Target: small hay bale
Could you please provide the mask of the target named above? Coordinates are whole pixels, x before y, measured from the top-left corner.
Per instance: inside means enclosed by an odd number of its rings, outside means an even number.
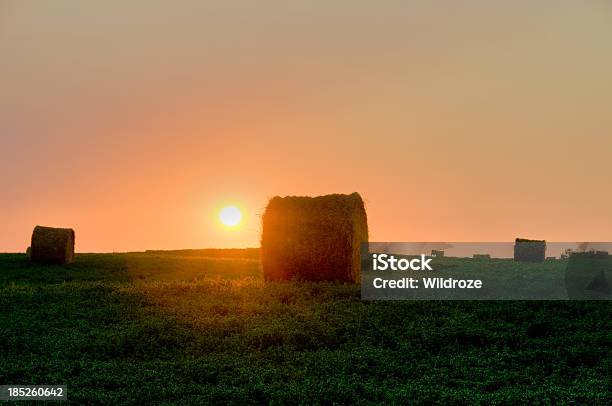
[[[357,192],[349,195],[336,194],[314,197],[305,197],[291,196],[282,198],[277,196],[270,200],[263,216],[261,249],[263,273],[266,280],[290,280],[358,282],[360,277],[361,243],[368,242],[368,234],[367,217],[362,198]]]
[[[445,255],[445,254],[444,250],[437,250],[433,249],[432,251],[431,249],[431,256],[434,257],[444,257]]]
[[[75,234],[73,229],[45,227],[43,226],[35,226],[32,236],[30,251],[30,259],[35,262],[49,264],[67,264],[73,261],[74,255]]]
[[[526,239],[516,238],[514,248],[514,261],[523,262],[542,262],[545,260],[546,252],[546,244],[545,240],[532,240]]]

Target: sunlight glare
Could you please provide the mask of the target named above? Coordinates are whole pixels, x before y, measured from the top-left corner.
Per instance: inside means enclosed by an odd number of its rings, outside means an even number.
[[[219,214],[219,218],[222,224],[228,227],[237,227],[240,223],[242,218],[242,214],[240,210],[235,206],[227,206],[222,209]]]

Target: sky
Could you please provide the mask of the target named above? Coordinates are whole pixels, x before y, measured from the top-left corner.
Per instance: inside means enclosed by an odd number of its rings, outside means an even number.
[[[109,1],[105,2],[0,0],[0,252],[25,251],[35,224],[75,228],[77,252],[259,246],[262,214],[269,198],[276,196],[360,192],[366,203],[371,241],[510,241],[519,236],[557,241],[612,241],[612,7],[608,1],[306,1]],[[242,208],[242,226],[230,230],[218,223],[217,212],[228,203]]]

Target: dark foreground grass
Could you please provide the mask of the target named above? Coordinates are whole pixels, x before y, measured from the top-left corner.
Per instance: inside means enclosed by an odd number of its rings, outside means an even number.
[[[612,304],[601,302],[361,302],[358,286],[320,283],[262,283],[259,262],[253,259],[136,254],[81,255],[68,267],[31,266],[24,255],[0,254],[0,384],[68,384],[68,396],[73,403],[138,404],[274,403],[278,404],[357,403],[520,403],[537,404],[560,403],[608,404],[612,401],[611,380]]]

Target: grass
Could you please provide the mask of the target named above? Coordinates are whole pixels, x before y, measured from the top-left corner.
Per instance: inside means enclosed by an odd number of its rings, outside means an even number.
[[[567,403],[610,404],[612,396],[610,385],[612,334],[611,302],[453,302],[449,301],[361,302],[358,285],[319,283],[263,283],[258,259],[232,257],[214,257],[153,252],[124,254],[80,254],[71,266],[35,266],[20,254],[0,254],[0,384],[68,384],[68,398],[75,403],[134,404],[194,404],[221,403],[245,404],[392,403],[525,403],[534,404]]]

